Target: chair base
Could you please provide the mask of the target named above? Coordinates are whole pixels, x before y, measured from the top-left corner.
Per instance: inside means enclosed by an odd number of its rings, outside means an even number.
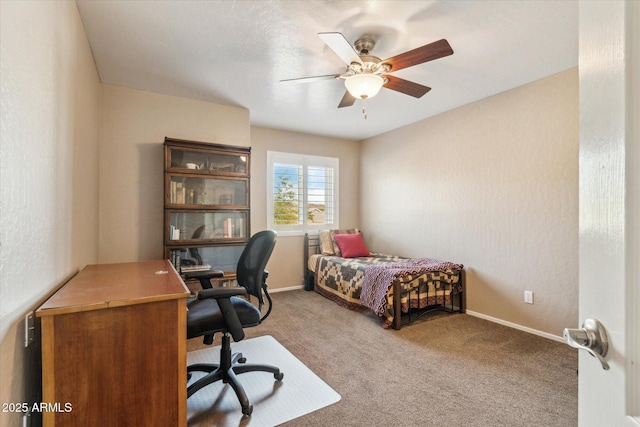
[[[256,371],[272,373],[277,381],[282,381],[284,374],[276,367],[268,365],[245,364],[246,360],[241,353],[237,353],[232,356],[230,345],[230,338],[229,334],[225,333],[222,338],[222,343],[220,353],[220,364],[196,364],[186,367],[190,377],[190,372],[206,372],[207,374],[187,387],[187,397],[189,397],[202,388],[212,383],[220,380],[231,385],[242,407],[242,413],[246,416],[250,416],[253,409],[243,388],[236,375],[248,372],[256,372]]]

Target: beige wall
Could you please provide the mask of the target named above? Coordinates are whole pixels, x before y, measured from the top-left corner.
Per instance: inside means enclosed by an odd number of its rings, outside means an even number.
[[[90,49],[74,2],[17,2],[1,1],[0,6],[1,80],[0,195],[0,403],[39,402],[39,341],[24,349],[24,316],[36,307],[72,274],[85,265],[97,262],[98,204],[98,131],[100,85]],[[0,426],[22,425],[22,415],[18,413],[0,413]]]
[[[251,130],[252,160],[251,177],[251,201],[252,207],[251,218],[252,234],[267,227],[266,200],[266,151],[276,151],[320,156],[335,157],[339,158],[339,207],[340,211],[339,222],[341,228],[349,228],[358,227],[359,211],[359,158],[360,142],[350,141],[253,126]],[[303,236],[280,236],[269,264],[270,275],[269,280],[269,289],[287,288],[301,286],[303,282]]]
[[[109,85],[102,85],[102,117],[100,125],[100,212],[99,259],[101,263],[134,261],[162,257],[163,197],[163,158],[162,143],[165,136],[184,139],[252,147],[251,222],[252,234],[266,227],[266,151],[270,150],[339,157],[340,161],[340,225],[348,227],[358,227],[359,142],[355,142],[250,126],[248,109],[219,105]],[[276,289],[302,285],[302,236],[281,237],[269,265],[278,265],[277,269],[271,268],[270,287]]]
[[[578,315],[578,69],[572,69],[454,110],[363,142],[361,150],[361,226],[366,233],[368,244],[375,250],[411,256],[426,256],[463,263],[467,271],[467,309],[480,314],[558,336],[567,325],[577,325]],[[523,303],[523,290],[534,291],[534,305]]]
[[[249,111],[243,108],[226,106],[109,85],[103,85],[102,119],[100,129],[100,206],[99,259],[100,263],[125,262],[162,258],[163,254],[163,211],[164,207],[163,144],[165,136],[190,140],[242,146],[250,146]]]

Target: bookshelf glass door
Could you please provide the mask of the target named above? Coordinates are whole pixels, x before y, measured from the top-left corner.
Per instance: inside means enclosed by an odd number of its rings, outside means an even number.
[[[169,205],[191,205],[225,207],[248,207],[248,179],[232,179],[188,176],[182,175],[169,175],[170,198]]]
[[[226,153],[217,153],[209,150],[203,151],[174,148],[170,150],[170,161],[169,166],[173,169],[188,169],[194,172],[233,173],[242,174],[246,175],[249,171],[248,160],[248,156],[244,154]]]
[[[235,273],[239,258],[244,248],[244,245],[224,245],[226,246],[202,247],[186,247],[172,248],[169,253],[169,258],[174,265],[178,267],[181,272],[209,270],[210,269],[223,271],[226,273]]]
[[[245,240],[248,236],[247,228],[248,224],[246,211],[225,211],[207,212],[191,211],[185,212],[169,211],[169,221],[170,226],[168,232],[167,241],[174,242],[182,241],[198,243],[221,240],[231,240],[238,239]]]

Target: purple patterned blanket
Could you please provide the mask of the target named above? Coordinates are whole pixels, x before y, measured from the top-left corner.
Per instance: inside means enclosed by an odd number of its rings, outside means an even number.
[[[383,315],[385,311],[387,303],[386,296],[395,278],[410,275],[420,274],[431,271],[444,271],[458,270],[463,267],[459,264],[426,258],[419,258],[395,263],[387,263],[383,265],[371,265],[366,268],[364,272],[364,280],[362,290],[360,297],[360,304],[372,310],[379,315]]]

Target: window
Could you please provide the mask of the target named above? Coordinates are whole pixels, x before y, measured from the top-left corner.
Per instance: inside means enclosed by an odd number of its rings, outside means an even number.
[[[338,228],[338,158],[333,158],[268,151],[267,156],[267,216],[268,227],[276,230],[284,234],[298,234],[305,231],[329,228]]]

